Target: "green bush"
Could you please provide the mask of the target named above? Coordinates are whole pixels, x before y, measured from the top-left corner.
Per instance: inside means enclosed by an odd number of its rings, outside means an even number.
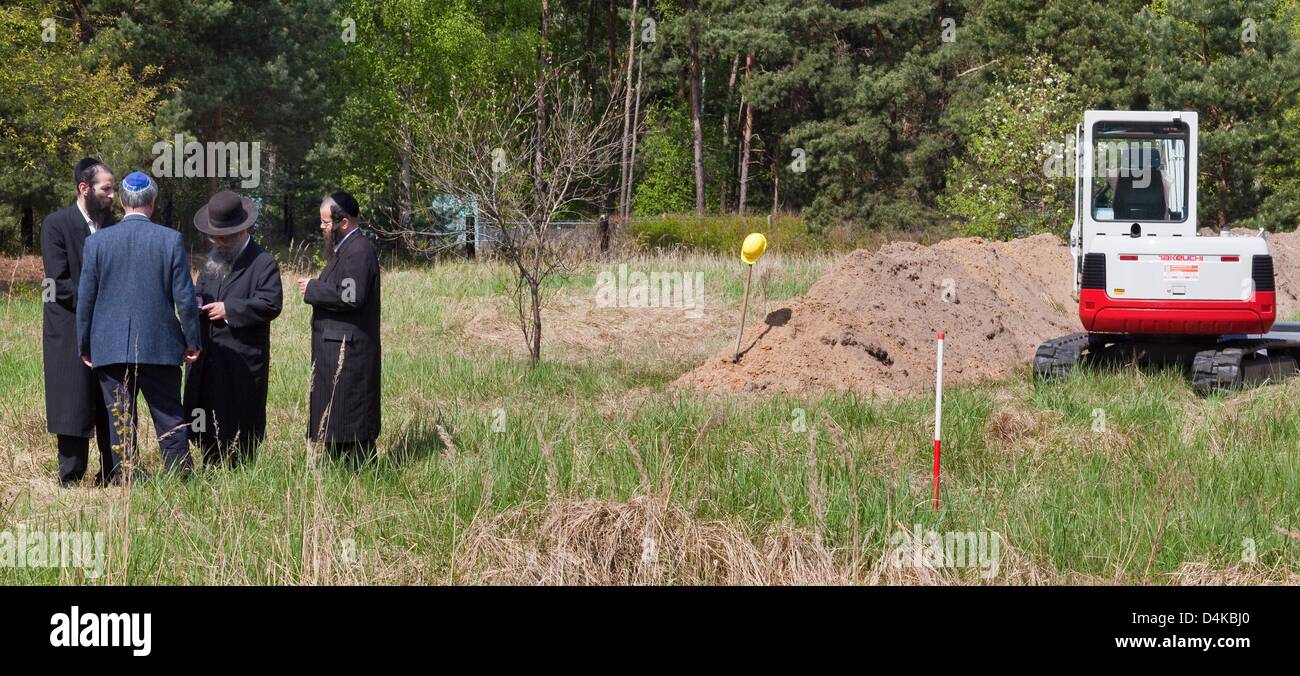
[[[965,151],[953,165],[947,179],[947,191],[938,202],[947,214],[958,218],[958,229],[963,235],[1002,239],[1044,232],[1065,233],[1071,221],[1073,178],[1047,171],[1052,149],[1061,154],[1060,168],[1067,169],[1073,160],[1065,145],[1084,106],[1072,88],[1071,76],[1043,55],[1008,63],[964,136]]]
[[[691,125],[689,116],[680,106],[673,108],[656,106],[651,108],[647,115],[648,132],[638,146],[639,164],[645,164],[644,172],[637,182],[634,190],[632,211],[637,217],[687,211],[694,207],[694,196]]]

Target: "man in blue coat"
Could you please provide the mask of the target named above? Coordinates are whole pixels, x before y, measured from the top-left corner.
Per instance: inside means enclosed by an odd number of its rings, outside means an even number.
[[[180,233],[151,221],[158,192],[156,184],[148,175],[135,171],[123,179],[119,193],[125,217],[116,225],[87,238],[77,301],[77,330],[82,360],[95,371],[111,419],[110,434],[114,449],[120,454],[127,447],[123,437],[128,435],[132,449],[135,442],[135,404],[138,393],[143,391],[156,427],[166,469],[188,471],[192,466],[187,443],[188,421],[181,406],[181,364],[197,361],[200,347],[199,310],[191,279],[189,261]]]

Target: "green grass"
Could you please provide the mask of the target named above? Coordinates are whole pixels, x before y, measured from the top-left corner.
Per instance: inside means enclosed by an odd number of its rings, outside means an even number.
[[[932,397],[880,400],[844,393],[763,398],[706,396],[670,385],[690,363],[667,370],[643,353],[610,350],[594,358],[550,359],[534,370],[518,357],[464,340],[464,308],[498,302],[506,272],[495,265],[458,263],[386,272],[384,279],[384,464],[361,472],[310,462],[305,433],[309,313],[287,283],[286,311],[274,324],[268,439],[255,464],[236,470],[205,471],[187,484],[160,477],[125,490],[57,489],[52,435],[44,433],[39,304],[34,287],[0,300],[0,529],[103,530],[108,540],[109,571],[97,580],[84,580],[75,569],[0,567],[0,584],[79,582],[145,584],[449,583],[475,580],[477,572],[460,561],[470,531],[495,517],[514,514],[522,531],[542,530],[548,508],[589,499],[621,504],[650,493],[661,494],[699,523],[723,523],[756,542],[782,528],[816,539],[850,581],[865,581],[872,564],[887,555],[890,532],[915,524],[940,531],[998,531],[1018,555],[1003,573],[1034,569],[1050,582],[1167,583],[1190,564],[1248,582],[1293,580],[1300,567],[1300,542],[1281,531],[1296,531],[1300,491],[1300,411],[1289,405],[1300,391],[1296,382],[1202,400],[1175,373],[1079,373],[1064,382],[1032,384],[1026,379],[953,389],[945,394],[942,509],[930,509]],[[740,296],[727,259],[665,257],[640,261],[664,269],[695,265],[728,303]],[[775,300],[803,291],[825,265],[773,259],[783,281],[768,291]],[[793,428],[800,415],[813,430],[816,492],[809,487],[809,433]],[[595,268],[556,288],[584,294]],[[826,426],[826,414],[844,431],[842,449]],[[157,466],[157,444],[144,442],[145,463]],[[1255,561],[1242,560],[1245,539],[1254,540]]]

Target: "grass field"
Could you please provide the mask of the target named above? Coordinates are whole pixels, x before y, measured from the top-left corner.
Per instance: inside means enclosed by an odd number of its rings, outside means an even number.
[[[509,278],[503,266],[459,262],[384,272],[383,464],[357,472],[322,462],[305,440],[310,315],[286,272],[286,310],[274,324],[268,438],[255,464],[235,470],[210,470],[187,482],[159,476],[127,489],[57,488],[53,437],[44,430],[38,289],[22,285],[0,300],[0,529],[99,531],[106,536],[106,570],[95,578],[76,568],[0,567],[0,583],[186,584],[699,583],[1297,583],[1300,579],[1300,382],[1199,399],[1176,373],[1083,373],[1061,383],[1033,384],[1028,378],[953,389],[946,396],[943,508],[930,507],[932,397],[877,401],[840,393],[803,397],[710,397],[672,387],[675,378],[729,342],[741,290],[741,270],[732,257],[678,254],[616,260],[642,270],[703,271],[706,284],[703,318],[685,318],[680,310],[592,307],[597,264],[554,286],[541,367],[529,369],[503,293]],[[975,569],[890,565],[899,532],[994,532],[1004,541],[997,575],[982,578]],[[834,262],[828,255],[786,260],[774,254],[762,262],[751,310],[755,318],[804,290]],[[144,464],[158,466],[157,445],[144,435]]]

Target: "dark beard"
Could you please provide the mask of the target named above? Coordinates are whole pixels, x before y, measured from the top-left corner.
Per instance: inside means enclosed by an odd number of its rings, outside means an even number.
[[[113,214],[111,204],[108,206],[101,205],[98,200],[88,194],[85,203],[87,214],[95,224],[97,228],[112,222]]]
[[[214,247],[208,254],[204,267],[204,274],[211,276],[219,280],[224,280],[229,274],[232,268],[233,262],[223,254],[219,249]]]
[[[324,245],[324,256],[325,260],[332,260],[336,255],[335,249],[342,237],[341,227],[336,224],[331,226],[329,230],[326,231]]]

